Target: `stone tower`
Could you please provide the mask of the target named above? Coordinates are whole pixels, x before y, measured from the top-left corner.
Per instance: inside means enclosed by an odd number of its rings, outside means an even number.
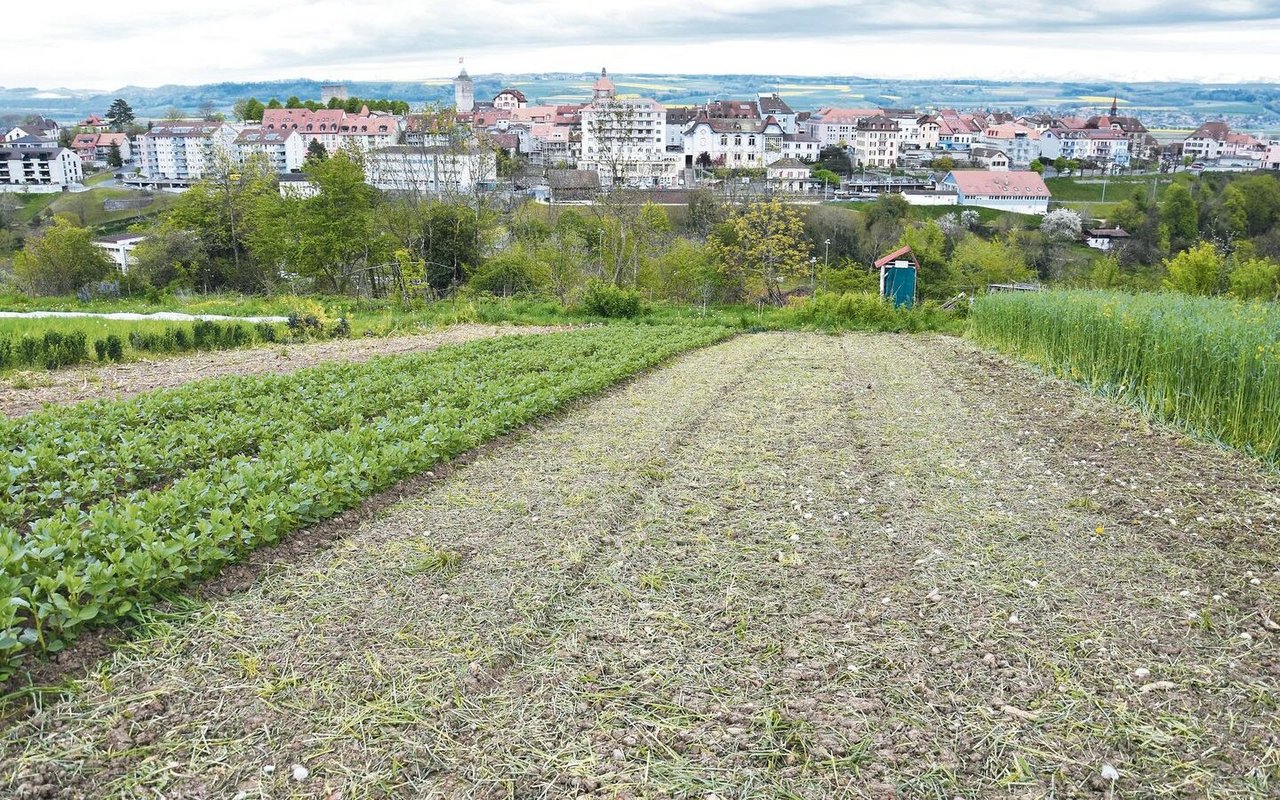
[[[454,80],[455,104],[456,110],[461,113],[470,113],[474,107],[474,90],[473,83],[464,66],[460,66],[460,72]],[[463,65],[463,59],[459,57],[459,64]]]
[[[608,78],[606,69],[602,68],[600,76],[593,86],[593,101],[608,100],[613,98],[616,92],[616,88],[613,82]]]

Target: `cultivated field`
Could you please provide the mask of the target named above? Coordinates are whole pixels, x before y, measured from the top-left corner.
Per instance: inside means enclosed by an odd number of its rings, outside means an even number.
[[[690,354],[403,494],[319,553],[286,548],[251,554],[256,578],[246,590],[175,602],[152,615],[136,637],[61,694],[37,694],[35,711],[0,736],[0,790],[17,797],[807,797],[1252,797],[1280,790],[1280,723],[1276,703],[1279,479],[1252,460],[1150,426],[1139,417],[951,338],[750,334]]]

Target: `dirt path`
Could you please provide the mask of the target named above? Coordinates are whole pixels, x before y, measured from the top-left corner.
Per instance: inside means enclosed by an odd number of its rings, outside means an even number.
[[[1277,536],[1280,482],[1250,461],[1145,425],[1139,418],[953,340],[880,336],[750,335],[690,356],[482,458],[359,528],[332,549],[276,570],[242,594],[170,611],[62,698],[0,737],[0,788],[48,797],[752,797],[1255,797],[1280,791],[1280,720],[1273,690],[1280,675]]]
[[[0,414],[13,417],[29,413],[49,403],[62,404],[102,398],[128,396],[160,388],[173,387],[195,380],[222,376],[288,372],[329,361],[364,361],[374,357],[430,350],[444,345],[514,333],[544,333],[567,328],[555,327],[462,324],[425,334],[382,338],[341,339],[314,343],[257,347],[248,349],[207,352],[154,361],[138,361],[118,364],[33,373],[35,385],[16,389],[12,381],[0,381]]]

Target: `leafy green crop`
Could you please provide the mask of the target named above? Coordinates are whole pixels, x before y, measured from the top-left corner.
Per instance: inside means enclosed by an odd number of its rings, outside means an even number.
[[[0,608],[0,677],[15,668],[24,651],[59,651],[83,626],[120,619],[158,595],[242,557],[249,550],[353,506],[372,493],[682,351],[722,340],[729,331],[713,327],[614,326],[545,336],[514,336],[465,344],[425,354],[380,359],[361,364],[331,364],[282,376],[237,377],[197,383],[122,401],[102,401],[46,411],[0,424],[0,439],[7,449],[0,471],[0,596],[9,602]]]

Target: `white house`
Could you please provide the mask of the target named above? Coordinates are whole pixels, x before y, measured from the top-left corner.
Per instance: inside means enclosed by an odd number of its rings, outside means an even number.
[[[177,120],[157,123],[146,133],[137,138],[140,173],[144,178],[181,185],[196,181],[212,168],[219,157],[230,157],[232,144],[237,134],[235,129],[223,123],[200,120]]]
[[[1010,167],[1010,159],[1002,150],[985,147],[972,147],[968,155],[971,161],[982,166],[991,171],[1008,171]]]
[[[248,127],[241,130],[234,141],[234,150],[237,161],[243,164],[255,155],[263,157],[277,174],[282,174],[301,170],[306,158],[306,146],[302,135],[293,130],[278,131],[264,130],[260,127]]]
[[[1263,163],[1264,168],[1272,170],[1280,170],[1280,140],[1271,140],[1268,145]]]
[[[712,165],[733,168],[761,168],[783,156],[784,131],[780,124],[771,117],[764,120],[752,119],[712,118],[701,112],[684,130],[682,150],[687,168],[704,159],[709,159]]]
[[[776,191],[793,192],[804,192],[809,190],[811,183],[810,171],[808,166],[803,162],[793,158],[783,158],[768,164],[766,172],[768,186]]]
[[[64,186],[81,183],[83,179],[82,161],[74,151],[34,137],[24,137],[0,146],[0,184],[32,186]]]
[[[785,134],[791,135],[798,133],[797,124],[798,115],[776,92],[772,93],[759,93],[757,97],[757,106],[759,117],[763,119],[772,116],[782,128]]]
[[[1025,168],[1041,156],[1040,135],[1035,129],[1015,123],[987,125],[973,140],[972,146],[998,150],[1007,155],[1010,165],[1016,168]]]
[[[134,233],[122,233],[95,239],[93,243],[107,252],[121,273],[127,273],[130,267],[138,261],[134,255],[134,251],[139,243],[146,240],[147,236]]]
[[[1091,248],[1106,252],[1112,250],[1115,246],[1122,245],[1131,235],[1119,227],[1109,229],[1090,229],[1085,232],[1085,243]]]
[[[886,167],[891,168],[896,167],[901,132],[897,121],[880,114],[862,118],[856,122],[852,141],[855,164],[859,166]]]
[[[366,159],[366,182],[385,191],[418,193],[426,195],[435,195],[473,192],[480,184],[493,184],[497,180],[496,157],[492,151],[482,147],[457,148],[438,146],[418,146],[396,145],[375,150]]]
[[[958,170],[948,173],[942,182],[942,187],[955,191],[958,206],[977,206],[1018,213],[1042,215],[1046,213],[1051,195],[1043,179],[1039,174],[1029,171],[1015,171],[995,172],[983,170]]]
[[[820,156],[822,147],[817,138],[808,134],[799,133],[795,134],[784,134],[782,145],[782,153],[785,158],[793,158],[808,162],[816,161]]]
[[[598,172],[602,185],[609,186],[618,183],[635,186],[671,186],[682,163],[678,153],[668,158],[666,144],[666,109],[654,100],[646,98],[618,98],[613,83],[602,69],[600,78],[594,84],[592,101],[581,109],[582,150],[578,162],[579,168]]]
[[[517,89],[507,87],[501,90],[493,99],[492,103],[493,107],[497,109],[512,110],[526,107],[528,105],[526,96]]]
[[[833,145],[848,146],[853,144],[859,120],[880,115],[880,109],[854,109],[825,107],[821,109],[800,125],[802,132],[814,137],[823,147]]]

